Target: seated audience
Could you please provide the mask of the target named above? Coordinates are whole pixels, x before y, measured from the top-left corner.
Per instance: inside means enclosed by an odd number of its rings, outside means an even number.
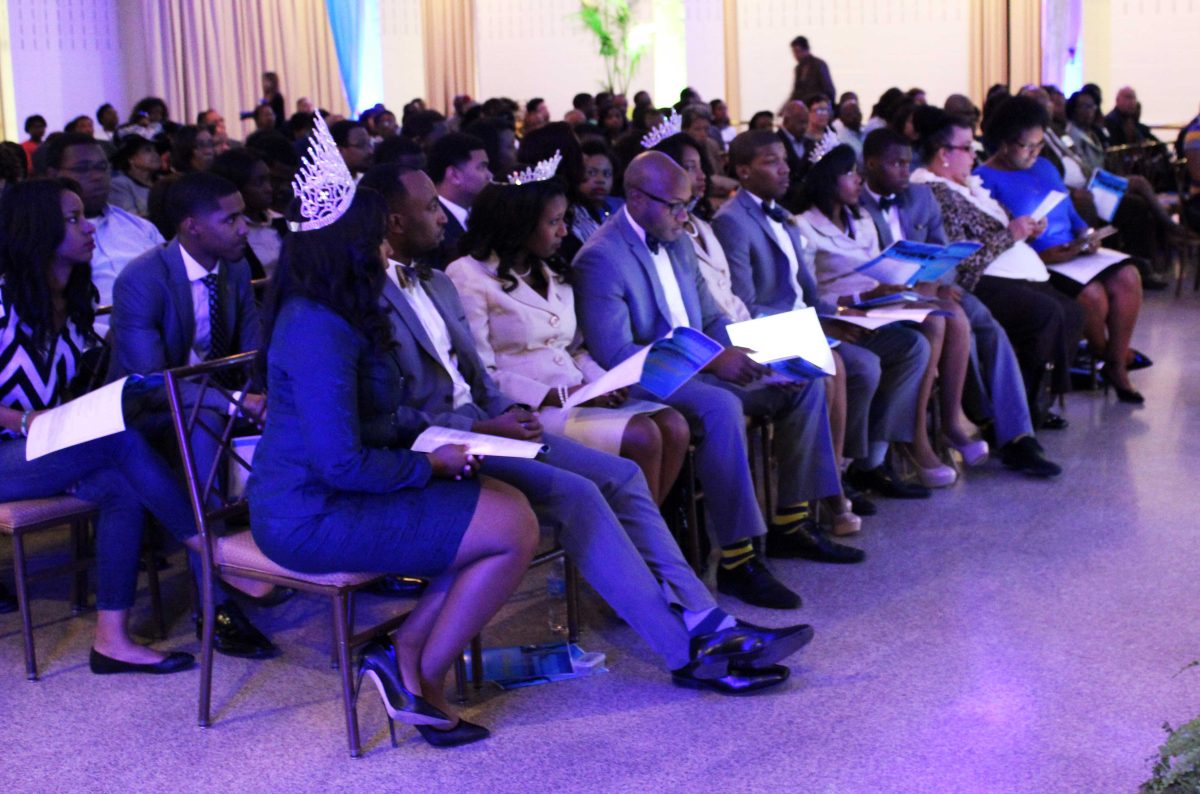
[[[709,104],[712,117],[712,124],[721,139],[723,147],[727,147],[737,133],[737,129],[732,123],[730,118],[727,104],[721,99],[712,99]]]
[[[802,235],[813,247],[817,288],[822,301],[850,309],[865,300],[898,292],[903,288],[881,283],[856,269],[880,254],[879,235],[869,215],[859,207],[862,184],[852,149],[839,145],[814,164],[805,180],[801,199],[806,211],[796,220]],[[943,430],[951,444],[964,447],[972,443],[976,430],[962,412],[962,398],[971,347],[971,329],[962,308],[952,299],[937,299],[935,289],[925,300],[938,312],[928,316],[917,326],[930,344],[931,356],[919,389],[912,442],[899,446],[926,487],[946,487],[956,480],[956,471],[942,462],[931,444],[927,424],[927,409],[936,377],[940,385],[939,407]]]
[[[947,113],[922,115],[921,144],[924,166],[913,173],[912,182],[929,187],[941,210],[946,237],[951,243],[964,240],[982,243],[982,248],[957,266],[956,283],[979,298],[1005,329],[1019,360],[1030,412],[1036,418],[1039,414],[1039,396],[1044,392],[1060,396],[1070,387],[1069,370],[1083,327],[1083,310],[1067,295],[1051,287],[1048,269],[1026,241],[1044,231],[1045,223],[1026,216],[1012,218],[972,172],[974,166],[972,122]],[[1045,414],[1040,425],[1052,428],[1066,427],[1065,419]],[[1033,446],[1024,441],[1021,458],[1006,456],[1005,461],[1019,462]]]
[[[575,243],[568,252],[568,260],[596,229],[623,206],[624,201],[612,195],[613,184],[617,177],[615,159],[610,148],[600,139],[591,137],[581,141],[580,148],[583,160],[583,179],[576,194],[577,200],[571,203],[569,232]]]
[[[118,275],[130,261],[143,253],[164,243],[163,237],[150,222],[109,203],[111,184],[111,169],[98,142],[86,136],[64,135],[47,146],[47,165],[49,176],[67,176],[79,182],[85,215],[94,228],[95,250],[92,257],[92,280],[98,292],[98,305],[111,305],[113,301],[113,284]],[[106,333],[106,324],[98,333]]]
[[[273,195],[270,170],[264,157],[252,148],[232,149],[217,157],[211,169],[212,173],[230,181],[240,193],[245,208],[243,216],[247,229],[246,244],[244,254],[254,280],[268,278],[273,274],[279,258],[287,228],[284,217],[271,209]]]
[[[1033,424],[1018,360],[1003,328],[979,299],[955,285],[916,284],[917,291],[958,302],[970,323],[973,342],[964,399],[972,420],[986,424],[1006,461],[1024,460],[1016,449],[1031,446],[1021,440],[1034,437]],[[910,182],[911,149],[907,139],[885,128],[869,134],[864,148],[865,178],[859,204],[874,222],[882,249],[902,240],[940,245],[947,244],[940,207],[929,188]],[[982,464],[988,455],[987,443],[955,437],[949,428],[946,439],[958,450],[967,466]],[[1059,473],[1057,465],[1035,460],[1020,467],[1023,471],[1044,476]],[[939,118],[946,119],[945,112],[930,108]]]
[[[124,137],[113,160],[113,173],[110,186],[109,204],[144,218],[149,214],[148,204],[151,188],[162,171],[162,157],[155,143],[132,133]]]
[[[1084,335],[1095,360],[1105,362],[1100,376],[1114,387],[1120,401],[1139,404],[1145,399],[1133,386],[1127,373],[1136,356],[1130,345],[1142,301],[1141,278],[1135,263],[1126,257],[1082,283],[1051,269],[1050,281],[1058,289],[1075,298],[1084,309]],[[1052,164],[1039,156],[1044,144],[1045,111],[1034,99],[1013,96],[997,108],[984,131],[995,154],[974,172],[1009,213],[1019,217],[1032,211],[1050,191],[1068,191]],[[1046,216],[1047,228],[1030,243],[1047,265],[1064,264],[1098,251],[1101,247],[1088,235],[1089,227],[1069,203],[1061,202]]]
[[[99,125],[99,129],[94,129],[93,136],[100,141],[113,142],[119,125],[119,116],[113,106],[106,102],[97,109],[95,119]]]
[[[195,658],[185,652],[163,653],[135,642],[128,630],[128,616],[135,597],[145,512],[149,511],[173,536],[193,551],[200,549],[192,512],[179,480],[136,430],[130,429],[26,461],[26,437],[42,413],[81,394],[83,353],[102,342],[93,331],[92,289],[88,263],[92,252],[92,224],[86,219],[77,184],[67,179],[36,179],[9,187],[0,206],[0,355],[4,363],[0,401],[0,502],[70,494],[98,505],[95,533],[97,623],[88,665],[94,674],[138,673],[165,674],[191,669]]]
[[[747,602],[775,608],[795,608],[800,598],[779,583],[759,560],[750,540],[766,534],[767,556],[847,563],[862,561],[862,551],[838,544],[818,533],[810,501],[841,495],[837,464],[832,454],[822,381],[785,386],[757,384],[767,370],[738,348],[727,346],[703,371],[663,401],[686,415],[696,440],[696,474],[706,485],[706,507],[723,553],[717,576],[718,588]],[[727,320],[703,284],[693,249],[683,230],[691,197],[691,181],[683,170],[662,152],[646,152],[631,163],[625,174],[627,205],[590,238],[573,261],[577,311],[589,351],[601,367],[611,368],[677,327],[692,327],[728,346]],[[754,497],[747,460],[744,415],[770,417],[774,424],[774,451],[778,466],[778,507],[768,530]]]
[[[839,143],[848,145],[855,151],[861,166],[862,160],[862,148],[865,135],[863,128],[863,116],[857,97],[842,98],[836,109],[835,118],[832,126],[837,135]]]
[[[45,118],[38,113],[27,118],[24,123],[24,131],[29,136],[27,140],[21,143],[26,155],[27,164],[30,170],[33,170],[33,154],[42,144],[47,128],[47,123]]]
[[[347,120],[335,122],[330,128],[330,133],[344,161],[352,174],[358,176],[370,168],[373,163],[373,154],[374,146],[369,133],[364,125],[359,122]]]
[[[1135,90],[1131,87],[1125,86],[1118,90],[1113,108],[1103,119],[1104,126],[1108,133],[1108,145],[1115,146],[1160,141],[1140,119],[1141,109]]]
[[[429,149],[427,170],[437,189],[439,202],[447,218],[444,235],[436,251],[426,256],[424,261],[435,269],[442,270],[459,256],[458,243],[466,230],[474,202],[491,180],[490,160],[483,141],[471,135],[463,133],[450,133],[439,139]]]
[[[391,250],[382,301],[397,345],[391,349],[406,391],[383,427],[391,429],[390,444],[409,441],[432,424],[525,440],[541,440],[549,449],[536,460],[494,457],[484,463],[484,472],[519,489],[528,498],[540,523],[554,528],[557,538],[589,583],[665,662],[675,684],[733,694],[777,685],[787,678],[787,668],[775,664],[812,638],[811,628],[802,625],[768,631],[739,622],[717,607],[710,592],[689,567],[656,508],[637,464],[543,432],[536,412],[499,391],[479,357],[454,287],[444,273],[415,265],[436,244],[445,220],[433,184],[425,174],[389,166],[373,169],[362,185],[382,192],[388,204],[387,242]]]

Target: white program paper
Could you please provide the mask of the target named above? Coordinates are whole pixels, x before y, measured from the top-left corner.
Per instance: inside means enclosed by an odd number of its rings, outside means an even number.
[[[800,358],[832,375],[835,371],[833,356],[815,309],[811,307],[728,325],[726,329],[733,345],[755,351],[749,355],[756,362],[765,364],[788,359]]]
[[[32,460],[63,449],[124,431],[125,424],[122,406],[122,394],[127,377],[121,379],[40,414],[30,426],[26,449],[26,460]]]
[[[891,323],[903,321],[922,322],[928,316],[936,310],[931,308],[895,308],[890,307],[869,310],[865,316],[859,315],[838,314],[832,318],[871,330],[875,330]]]
[[[564,404],[563,408],[573,408],[600,396],[637,383],[641,378],[645,362],[652,347],[648,345],[605,372],[602,376],[580,388],[570,395]]]
[[[1130,258],[1127,254],[1110,249],[1102,248],[1094,253],[1080,256],[1066,263],[1047,266],[1049,270],[1058,273],[1082,284],[1087,284],[1101,272],[1112,265]]]
[[[522,458],[532,459],[548,449],[543,443],[519,440],[437,426],[431,426],[419,435],[411,447],[412,451],[425,453],[432,452],[442,446],[450,444],[467,446],[469,454],[488,456]]]
[[[1043,219],[1062,201],[1069,196],[1067,193],[1060,191],[1050,191],[1029,216],[1035,221],[1039,221]]]

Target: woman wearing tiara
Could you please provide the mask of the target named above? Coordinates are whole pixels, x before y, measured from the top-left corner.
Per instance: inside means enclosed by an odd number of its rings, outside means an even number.
[[[871,218],[859,210],[858,203],[862,185],[852,147],[838,145],[816,161],[802,183],[801,198],[805,211],[796,219],[802,234],[815,250],[814,262],[819,292],[847,309],[863,300],[899,292],[900,288],[883,284],[856,269],[881,253],[878,234]],[[927,425],[927,407],[936,375],[939,379],[941,395],[940,408],[943,432],[952,444],[966,447],[978,433],[962,411],[962,398],[971,347],[970,323],[955,301],[926,297],[938,313],[927,316],[919,326],[934,351],[920,388],[913,442],[901,448],[916,470],[919,478],[926,487],[946,487],[956,480],[956,471],[942,462],[930,443]]]
[[[564,407],[570,396],[605,373],[584,350],[577,332],[573,293],[567,264],[558,255],[566,230],[567,199],[564,186],[554,174],[558,158],[539,164],[539,179],[518,184],[489,185],[477,199],[470,226],[459,244],[466,255],[447,267],[446,273],[458,290],[481,357],[503,392],[539,409],[546,431],[565,435],[587,446],[634,460],[643,470],[652,496],[661,506],[681,471],[690,437],[686,420],[677,411],[659,404],[626,399],[625,389],[597,397],[580,407]]]
[[[382,637],[364,647],[358,677],[375,682],[390,718],[415,725],[427,742],[439,748],[486,739],[488,730],[460,718],[444,696],[445,676],[464,648],[511,595],[529,564],[537,539],[537,522],[524,497],[508,485],[474,476],[480,462],[462,446],[446,445],[426,455],[408,450],[394,419],[402,389],[395,359],[388,352],[393,343],[391,325],[379,302],[384,283],[386,203],[371,189],[356,190],[323,122],[318,117],[311,165],[295,184],[303,220],[292,224],[269,292],[261,364],[265,369],[270,417],[255,455],[256,466],[248,487],[253,536],[264,553],[281,565],[304,572],[399,572],[431,578],[430,584],[389,642]],[[319,185],[325,201],[311,200]]]

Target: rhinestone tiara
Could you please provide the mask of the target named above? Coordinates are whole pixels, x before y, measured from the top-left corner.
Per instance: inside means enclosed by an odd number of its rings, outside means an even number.
[[[509,185],[517,186],[537,182],[545,181],[554,177],[563,158],[560,150],[556,150],[554,156],[522,171],[517,171],[510,174],[507,181]]]
[[[828,129],[825,134],[819,142],[815,145],[808,158],[810,163],[814,165],[822,159],[826,155],[840,144],[837,135]]]
[[[300,169],[292,183],[293,190],[300,201],[300,214],[305,220],[300,222],[288,221],[288,227],[293,232],[317,230],[330,225],[339,219],[348,209],[352,202],[356,188],[356,184],[335,143],[324,119],[318,112],[314,119],[314,128],[307,152]]]
[[[682,116],[676,111],[672,111],[663,121],[642,137],[641,144],[644,149],[650,149],[662,141],[682,131]]]

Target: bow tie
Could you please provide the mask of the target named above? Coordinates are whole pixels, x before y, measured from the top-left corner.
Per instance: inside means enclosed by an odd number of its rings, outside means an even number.
[[[768,218],[784,225],[789,219],[789,213],[777,204],[772,203],[769,207],[764,201],[763,206],[764,211]]]
[[[396,273],[399,284],[402,288],[406,289],[417,286],[419,274],[416,267],[397,264],[395,268]]]
[[[884,196],[880,197],[879,202],[878,202],[881,212],[886,212],[891,208],[899,205],[899,200],[897,196],[893,194],[894,195]]]
[[[654,236],[647,233],[645,239],[646,246],[647,246],[651,253],[656,255],[660,251],[661,242]]]

